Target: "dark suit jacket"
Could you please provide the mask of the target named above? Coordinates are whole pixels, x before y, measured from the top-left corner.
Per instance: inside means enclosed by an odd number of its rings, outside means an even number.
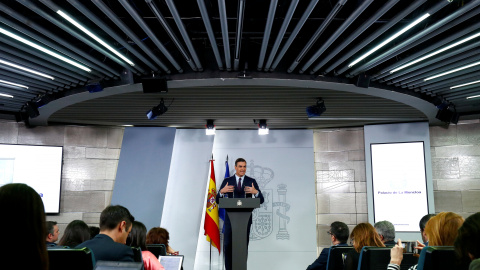
[[[259,197],[261,205],[264,201],[264,198],[255,179],[252,178],[245,175],[242,179],[242,185],[243,187],[247,186],[251,186],[253,182],[254,187],[259,191],[258,199]],[[229,185],[237,186],[236,179],[235,175],[231,176],[231,177],[224,179],[221,185],[217,194],[216,199],[217,205],[219,202],[220,194],[220,190],[228,184]],[[226,193],[228,194],[228,198],[245,198],[245,193],[243,189],[239,190],[235,188],[234,192]]]
[[[324,248],[317,259],[310,265],[307,268],[307,270],[325,270],[327,266],[329,252],[330,248]],[[345,243],[340,243],[342,244],[338,244],[338,246],[349,246]]]
[[[80,248],[87,247],[92,250],[96,261],[102,260],[105,261],[129,261],[134,262],[134,254],[131,248],[127,245],[114,242],[112,238],[104,234],[99,234],[92,239],[84,242],[75,248]]]

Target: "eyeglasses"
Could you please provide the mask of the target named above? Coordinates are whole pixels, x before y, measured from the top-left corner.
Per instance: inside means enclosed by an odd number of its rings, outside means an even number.
[[[334,235],[330,232],[332,231],[327,231],[327,234],[332,235]]]
[[[350,245],[353,245],[354,241],[354,238],[351,238],[350,243]]]

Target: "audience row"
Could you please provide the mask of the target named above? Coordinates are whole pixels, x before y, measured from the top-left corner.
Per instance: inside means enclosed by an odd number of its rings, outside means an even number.
[[[26,184],[8,184],[0,187],[0,194],[1,216],[9,220],[14,220],[16,225],[14,229],[9,222],[0,222],[0,229],[6,233],[5,245],[0,245],[0,253],[12,261],[21,264],[20,268],[48,270],[48,259],[47,248],[77,248],[88,247],[92,252],[96,261],[102,260],[111,261],[134,261],[134,255],[131,247],[141,248],[145,269],[163,269],[157,258],[145,248],[147,244],[164,244],[169,254],[179,254],[169,246],[169,232],[162,228],[154,228],[147,232],[145,225],[137,221],[125,207],[117,205],[109,206],[102,211],[100,218],[100,228],[89,228],[86,223],[80,220],[75,220],[68,224],[58,246],[55,244],[59,236],[59,230],[56,222],[46,222],[43,203],[38,193]],[[455,246],[456,253],[459,260],[459,269],[465,269],[469,265],[470,269],[480,270],[480,249],[478,245],[480,238],[480,213],[473,214],[465,220],[460,215],[450,212],[442,212],[435,215],[426,215],[420,222],[420,230],[423,243],[418,242],[416,249],[422,249],[426,246]],[[332,223],[328,232],[333,246],[347,245],[348,237],[353,247],[346,255],[344,263],[344,270],[357,270],[360,253],[364,246],[379,247],[392,246],[389,270],[399,270],[403,259],[404,248],[400,239],[395,243],[395,230],[393,224],[387,221],[376,222],[375,227],[368,223],[361,223],[355,226],[350,234],[346,224],[339,221]],[[328,258],[328,249],[324,249],[316,261],[306,270],[325,269]],[[411,269],[417,269],[415,264]],[[15,234],[12,229],[19,232]]]
[[[157,258],[145,248],[147,244],[164,244],[168,254],[178,255],[178,251],[169,246],[169,234],[166,229],[158,227],[153,228],[147,233],[145,225],[135,219],[125,207],[117,205],[107,207],[101,212],[99,227],[90,227],[84,222],[80,220],[74,220],[68,224],[58,245],[56,243],[60,233],[57,223],[53,221],[46,221],[43,203],[38,193],[28,185],[22,184],[8,184],[0,187],[0,195],[1,215],[7,219],[15,221],[16,227],[12,228],[10,222],[0,222],[0,227],[6,234],[6,245],[0,245],[0,254],[11,261],[20,263],[19,269],[36,269],[47,270],[49,265],[47,249],[81,248],[86,247],[92,251],[95,261],[134,261],[133,247],[142,249],[142,256],[146,270],[159,270],[164,269]],[[13,229],[21,233],[14,233]]]
[[[417,246],[414,248],[420,250],[427,246],[454,246],[457,258],[457,269],[480,269],[480,249],[477,244],[480,240],[480,213],[473,214],[464,221],[463,217],[453,212],[441,212],[436,215],[432,214],[427,215],[422,218],[419,224],[423,243],[417,241]],[[359,269],[358,267],[360,254],[363,247],[391,247],[390,252],[390,263],[387,267],[388,270],[399,270],[403,260],[404,253],[406,250],[400,238],[395,243],[395,229],[393,224],[387,221],[376,222],[374,226],[368,223],[361,223],[354,227],[351,233],[345,223],[336,221],[332,223],[328,232],[333,246],[347,246],[348,237],[350,239],[350,243],[354,247],[343,255],[343,270],[354,270]],[[329,248],[324,248],[317,259],[312,264],[307,267],[307,270],[323,270],[327,269],[327,263],[329,259]],[[416,264],[409,269],[414,270],[418,268]]]

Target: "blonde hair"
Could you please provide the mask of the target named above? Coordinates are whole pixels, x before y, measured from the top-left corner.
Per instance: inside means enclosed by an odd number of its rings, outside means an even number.
[[[369,223],[360,223],[351,231],[350,237],[354,242],[354,249],[359,253],[364,246],[368,246],[385,247],[374,227]]]
[[[441,212],[435,216],[430,219],[427,223],[425,227],[425,232],[428,238],[430,246],[453,246],[458,233],[458,229],[463,225],[464,219],[463,217],[455,213],[451,212]]]

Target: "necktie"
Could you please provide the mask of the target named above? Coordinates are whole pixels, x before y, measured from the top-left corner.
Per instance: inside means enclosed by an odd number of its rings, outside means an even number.
[[[242,185],[241,180],[242,182],[242,178],[239,178],[238,187],[237,187],[239,192],[240,190],[241,192]]]

